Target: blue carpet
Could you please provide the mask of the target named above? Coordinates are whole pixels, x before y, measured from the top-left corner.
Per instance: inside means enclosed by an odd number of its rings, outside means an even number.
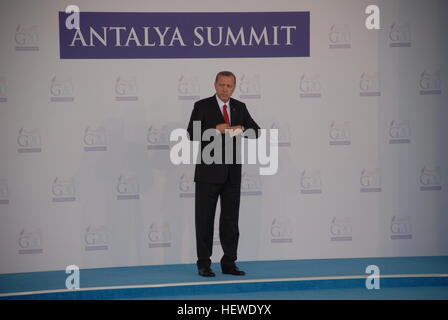
[[[101,287],[170,284],[164,287],[122,288],[110,289],[80,290],[71,291],[65,290],[66,270],[42,272],[7,274],[0,275],[0,294],[48,290],[63,290],[65,291],[14,297],[20,299],[160,299],[177,299],[181,297],[188,299],[206,299],[215,296],[219,299],[238,299],[239,294],[244,299],[261,299],[266,295],[273,299],[301,299],[305,297],[319,296],[319,291],[323,300],[335,291],[344,291],[347,296],[363,299],[374,299],[382,293],[393,297],[393,288],[414,288],[414,296],[421,296],[430,293],[433,287],[437,297],[447,298],[443,294],[448,287],[448,278],[431,277],[401,278],[398,275],[409,274],[448,274],[448,256],[431,256],[422,257],[331,259],[238,262],[239,267],[246,271],[248,275],[241,277],[221,274],[218,263],[212,265],[217,274],[215,278],[202,278],[197,275],[196,266],[192,264],[86,269],[80,271],[81,289]],[[397,275],[391,278],[381,278],[381,290],[365,290],[366,268],[369,264],[378,266],[382,275]],[[357,279],[331,279],[299,281],[289,281],[288,278],[316,277],[333,277],[336,276],[361,276]],[[234,280],[257,281],[238,283],[216,283],[220,281],[236,281]],[[266,281],[262,279],[286,279],[283,281]],[[193,283],[190,285],[174,286],[179,283]]]

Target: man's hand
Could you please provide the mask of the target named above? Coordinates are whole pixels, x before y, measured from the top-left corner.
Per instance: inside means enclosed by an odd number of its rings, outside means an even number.
[[[226,129],[230,129],[231,128],[229,124],[225,123],[220,124],[216,125],[216,130],[217,130],[222,134],[224,134]]]
[[[235,126],[230,126],[226,123],[224,123],[216,125],[216,130],[217,130],[222,134],[226,133],[226,131],[230,133],[231,136],[233,136],[243,132],[244,129],[243,126],[239,125]]]
[[[233,126],[229,127],[230,132],[230,136],[233,137],[243,133],[244,129],[244,127],[240,125],[236,125],[238,126]]]

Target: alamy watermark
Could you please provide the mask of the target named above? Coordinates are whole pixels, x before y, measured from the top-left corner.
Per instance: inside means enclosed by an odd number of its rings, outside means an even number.
[[[230,130],[226,129],[224,136],[215,128],[206,129],[202,133],[200,121],[193,121],[193,137],[189,138],[187,130],[180,128],[173,130],[170,135],[170,141],[177,142],[171,149],[170,154],[170,160],[174,165],[185,164],[260,164],[259,175],[274,175],[278,169],[278,129],[258,129],[259,137],[254,129],[248,129],[243,132],[240,130]],[[199,153],[201,141],[207,143]],[[193,139],[193,144],[189,141]]]
[[[78,266],[76,265],[70,265],[66,267],[65,273],[70,275],[66,278],[65,284],[67,289],[70,290],[80,289],[80,270]]]
[[[370,274],[367,278],[365,282],[365,285],[368,290],[376,289],[380,289],[380,270],[378,266],[374,265],[368,265],[365,271],[366,274]]]

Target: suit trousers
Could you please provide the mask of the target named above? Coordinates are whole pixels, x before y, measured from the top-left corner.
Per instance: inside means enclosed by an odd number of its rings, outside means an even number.
[[[235,262],[237,259],[237,251],[239,236],[239,230],[238,225],[241,188],[241,184],[231,183],[229,177],[225,183],[219,184],[214,183],[198,182],[195,183],[195,218],[196,236],[197,254],[198,258],[197,263],[198,268],[210,267],[213,245],[214,225],[216,206],[219,197],[221,209],[219,224],[219,236],[224,255],[221,260],[221,269],[229,269],[235,266]]]

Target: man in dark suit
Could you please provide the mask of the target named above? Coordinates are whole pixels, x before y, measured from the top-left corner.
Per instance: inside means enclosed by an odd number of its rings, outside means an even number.
[[[195,217],[198,273],[202,276],[214,278],[215,274],[211,268],[211,259],[213,243],[214,220],[218,197],[220,198],[221,210],[219,225],[220,240],[224,254],[221,260],[221,269],[224,274],[245,275],[245,273],[236,266],[239,231],[238,224],[241,186],[241,162],[236,160],[238,152],[235,146],[241,146],[236,142],[250,129],[253,139],[258,137],[260,128],[250,115],[245,104],[231,97],[235,89],[236,83],[236,78],[234,74],[228,71],[223,71],[218,73],[215,79],[215,85],[216,95],[196,102],[193,109],[187,130],[191,140],[201,140],[201,151],[214,140],[202,141],[202,134],[208,129],[215,129],[216,135],[220,135],[222,139],[222,161],[215,161],[211,163],[204,161],[196,163],[194,180],[195,184]],[[200,121],[201,137],[194,137],[194,121]],[[229,140],[233,150],[232,161],[226,161],[225,153],[229,146]],[[235,133],[241,129],[241,134],[231,137],[229,133]]]

